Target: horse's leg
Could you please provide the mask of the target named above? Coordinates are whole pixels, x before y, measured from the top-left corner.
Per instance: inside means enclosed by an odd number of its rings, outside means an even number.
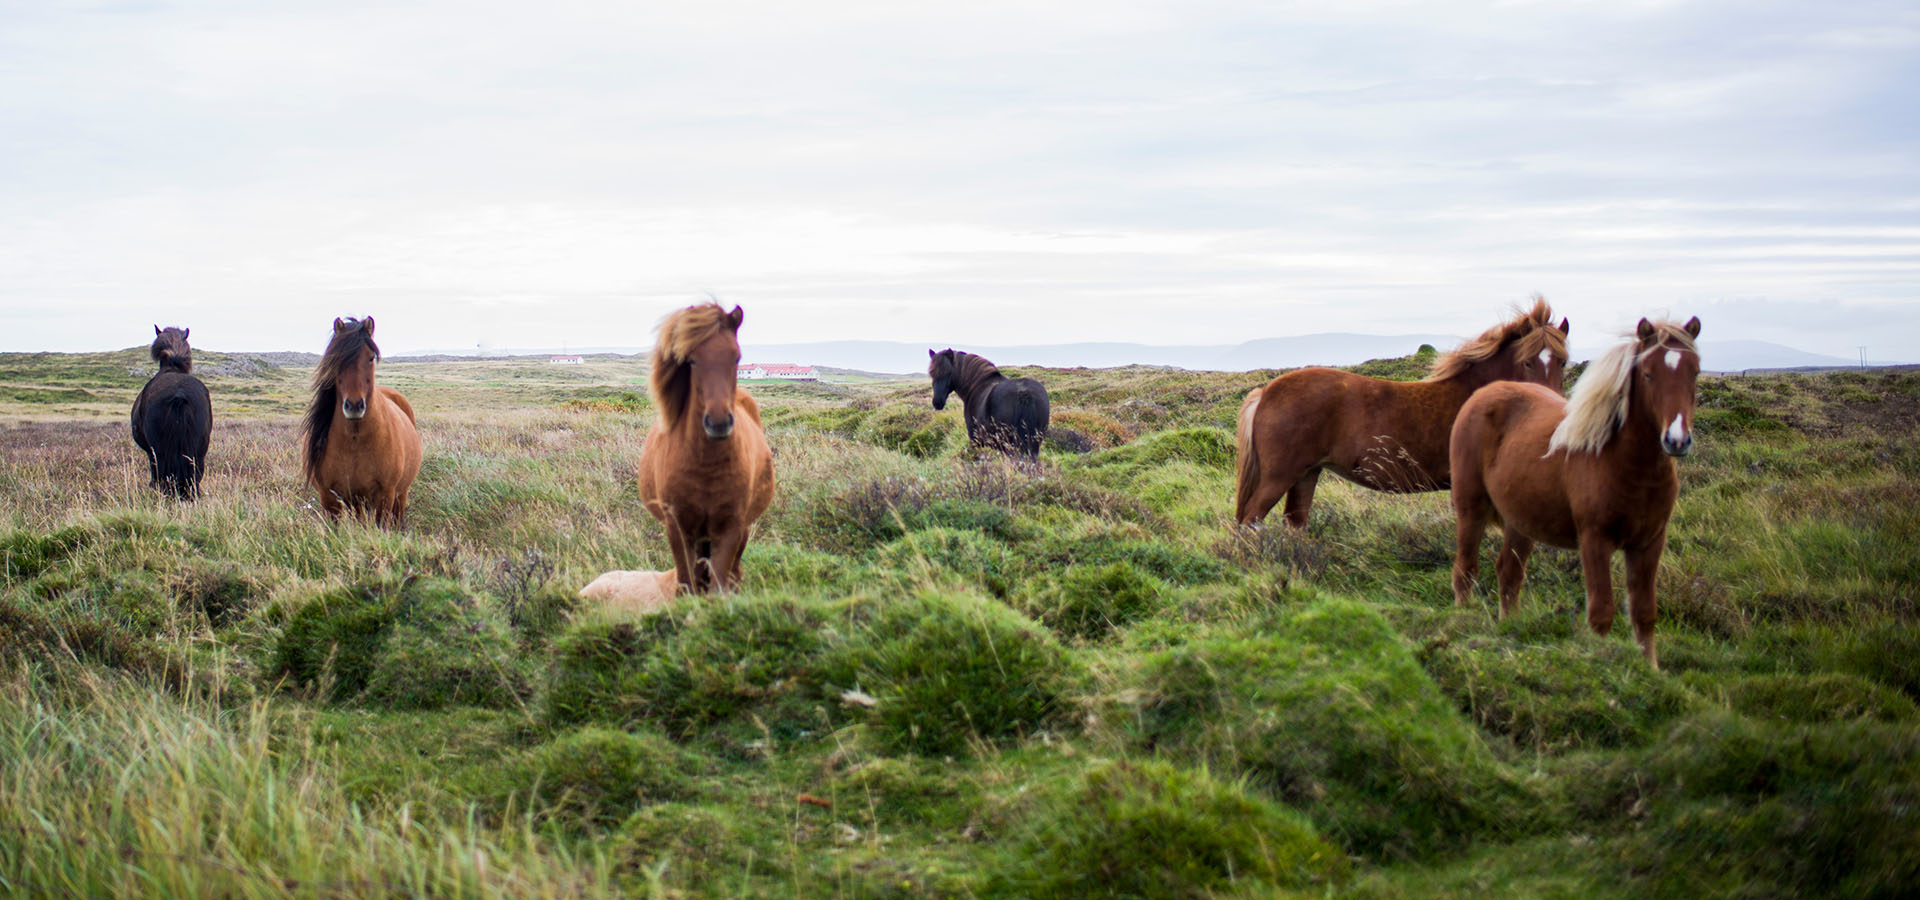
[[[1316,468],[1309,470],[1295,481],[1286,495],[1285,510],[1285,518],[1288,524],[1296,528],[1302,529],[1306,527],[1313,498],[1322,470]]]
[[[346,510],[346,505],[338,493],[329,488],[321,487],[318,492],[322,509],[330,521],[338,521]]]
[[[731,592],[737,587],[740,576],[740,560],[744,550],[747,529],[736,527],[729,527],[722,530],[712,541],[710,564],[719,591],[723,593]]]
[[[680,524],[677,518],[667,515],[663,521],[670,548],[675,564],[676,576],[682,589],[690,593],[697,592],[694,577],[694,561],[691,555]]]
[[[1654,638],[1657,610],[1656,591],[1658,566],[1665,545],[1663,541],[1649,548],[1635,549],[1629,548],[1624,551],[1629,612],[1636,638],[1650,666],[1659,669]]]
[[[1595,528],[1580,531],[1578,539],[1587,603],[1587,617],[1590,628],[1595,634],[1604,635],[1609,633],[1616,614],[1616,605],[1612,588],[1610,566],[1615,544]]]
[[[1518,533],[1511,525],[1503,526],[1503,542],[1496,564],[1500,595],[1500,617],[1504,619],[1517,611],[1520,594],[1526,575],[1526,565],[1535,545],[1534,540]]]
[[[1452,582],[1457,606],[1464,607],[1470,604],[1478,572],[1480,549],[1488,523],[1488,518],[1479,497],[1464,494],[1456,484],[1453,498],[1457,521],[1456,544],[1456,556],[1453,567]]]

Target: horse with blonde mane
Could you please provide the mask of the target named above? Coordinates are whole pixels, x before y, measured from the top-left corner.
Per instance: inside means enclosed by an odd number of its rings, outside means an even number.
[[[1439,359],[1429,377],[1419,382],[1395,382],[1330,368],[1308,367],[1284,374],[1247,394],[1238,418],[1236,521],[1244,526],[1259,522],[1284,496],[1286,521],[1294,527],[1305,527],[1319,477],[1324,470],[1374,490],[1399,493],[1445,490],[1449,485],[1448,435],[1458,411],[1476,389],[1498,380],[1520,380],[1560,389],[1567,357],[1568,321],[1553,325],[1550,305],[1537,295],[1531,307]]]
[[[314,396],[305,417],[303,467],[308,483],[317,491],[322,508],[331,520],[350,509],[356,517],[370,517],[379,525],[390,528],[404,524],[408,494],[421,466],[423,450],[412,407],[397,390],[375,385],[375,369],[381,354],[373,339],[375,323],[371,316],[361,319],[335,318],[332,336],[313,375]]]
[[[639,492],[649,512],[665,526],[679,586],[692,593],[733,590],[741,581],[741,561],[752,525],[770,505],[775,489],[772,455],[766,440],[756,401],[736,384],[740,352],[737,335],[744,314],[738,305],[729,313],[713,302],[675,311],[662,322],[651,358],[650,390],[658,412],[646,438],[638,468]]]
[[[1452,501],[1457,517],[1457,550],[1452,579],[1457,605],[1468,604],[1476,580],[1482,536],[1489,522],[1501,525],[1504,540],[1496,564],[1502,618],[1516,610],[1527,560],[1536,542],[1579,550],[1591,631],[1608,634],[1616,614],[1609,564],[1616,549],[1624,554],[1629,614],[1643,655],[1655,669],[1656,574],[1679,484],[1674,459],[1690,452],[1699,358],[1695,342],[1701,326],[1697,316],[1682,326],[1642,319],[1630,339],[1593,361],[1568,398],[1535,385],[1495,384],[1478,391],[1463,407],[1451,432]]]

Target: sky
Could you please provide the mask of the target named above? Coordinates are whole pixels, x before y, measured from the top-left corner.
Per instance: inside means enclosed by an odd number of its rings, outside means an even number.
[[[153,324],[187,326],[205,350],[320,350],[335,316],[373,314],[386,351],[647,345],[663,313],[710,296],[746,309],[742,338],[775,344],[850,339],[1005,345],[1105,341],[1206,345],[1318,332],[1475,334],[1537,291],[1573,320],[1575,345],[1601,343],[1646,315],[1701,316],[1707,338],[1767,340],[1834,356],[1920,361],[1920,7],[1909,0],[1504,2],[780,2],[193,2],[0,0],[0,350],[99,350],[146,344]]]

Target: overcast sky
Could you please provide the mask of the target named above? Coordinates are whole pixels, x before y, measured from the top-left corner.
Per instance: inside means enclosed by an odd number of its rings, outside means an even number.
[[[152,323],[190,325],[196,346],[228,350],[321,349],[334,316],[375,314],[385,350],[643,345],[663,312],[711,294],[747,308],[746,336],[767,344],[848,338],[998,345],[1092,340],[1211,344],[1321,331],[1475,333],[1532,292],[1545,293],[1590,344],[1648,314],[1701,315],[1708,337],[1766,339],[1845,357],[1920,360],[1920,9],[1913,1],[1333,3],[1092,2],[526,3],[294,0],[180,3],[0,1],[0,350],[93,350],[146,343]]]

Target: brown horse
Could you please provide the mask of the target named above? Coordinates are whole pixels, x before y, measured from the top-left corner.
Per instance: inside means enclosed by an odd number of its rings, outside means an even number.
[[[1236,522],[1257,524],[1284,495],[1286,522],[1304,528],[1322,470],[1375,490],[1400,493],[1442,490],[1449,486],[1448,438],[1456,413],[1477,388],[1498,380],[1521,380],[1560,388],[1567,356],[1568,321],[1553,326],[1550,306],[1537,295],[1531,308],[1440,358],[1429,377],[1419,382],[1397,382],[1314,366],[1285,374],[1246,395],[1237,429],[1237,467]]]
[[[404,523],[409,489],[419,470],[422,458],[422,444],[411,405],[398,391],[375,385],[375,369],[381,353],[373,340],[374,319],[335,318],[333,334],[312,378],[315,394],[304,419],[304,472],[309,483],[318,493],[324,511],[335,520],[348,508],[359,518],[370,516],[381,526],[393,527]]]
[[[647,436],[638,467],[639,492],[649,512],[664,525],[675,562],[678,583],[692,593],[732,590],[741,580],[741,561],[752,525],[769,506],[775,489],[772,457],[754,398],[736,386],[740,350],[736,334],[744,315],[738,305],[729,313],[713,302],[680,309],[663,320],[651,358],[650,389],[658,411]]]
[[[1516,609],[1528,558],[1536,542],[1579,550],[1587,600],[1587,620],[1594,633],[1607,634],[1616,614],[1609,567],[1615,549],[1624,553],[1629,611],[1637,639],[1648,662],[1658,668],[1654,642],[1656,574],[1679,485],[1673,458],[1691,451],[1700,322],[1696,316],[1683,326],[1640,320],[1634,337],[1595,360],[1577,383],[1570,399],[1533,385],[1497,384],[1478,391],[1462,408],[1451,435],[1452,499],[1458,524],[1453,583],[1457,604],[1468,604],[1477,574],[1480,541],[1489,522],[1501,524],[1504,539],[1496,567],[1502,617]]]

